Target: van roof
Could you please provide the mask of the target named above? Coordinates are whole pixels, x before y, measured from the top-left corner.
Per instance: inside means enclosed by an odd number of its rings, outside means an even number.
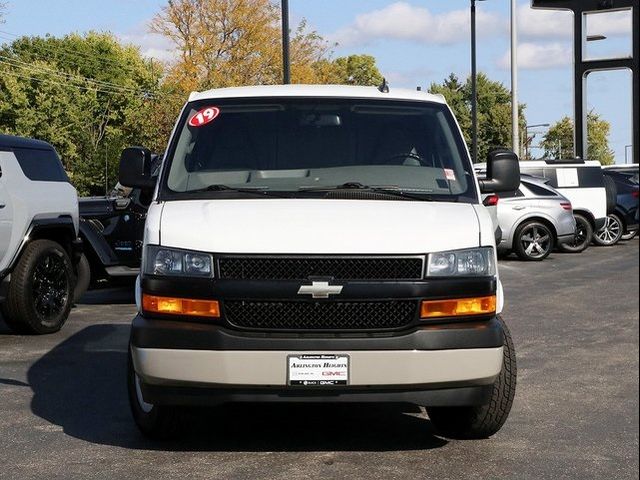
[[[52,150],[53,148],[50,144],[44,141],[30,138],[15,136],[10,135],[0,134],[0,149],[23,148],[28,148],[44,150]]]
[[[384,93],[374,86],[319,85],[267,85],[261,86],[237,87],[214,89],[201,92],[193,92],[189,97],[189,101],[226,98],[287,97],[313,97],[336,98],[357,98],[387,100],[399,100],[428,101],[442,104],[446,103],[444,97],[423,91],[395,88],[389,88],[388,92]]]

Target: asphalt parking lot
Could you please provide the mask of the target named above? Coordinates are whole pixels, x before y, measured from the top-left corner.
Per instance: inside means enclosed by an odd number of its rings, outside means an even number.
[[[59,334],[39,337],[15,336],[0,322],[0,478],[269,478],[440,478],[532,478],[638,478],[638,396],[639,250],[637,239],[611,248],[592,248],[580,255],[554,254],[542,263],[525,264],[510,258],[499,262],[507,299],[505,316],[515,339],[519,368],[518,389],[511,416],[502,431],[487,441],[449,441],[437,436],[421,410],[394,406],[233,406],[203,412],[185,438],[168,444],[146,441],[133,425],[126,398],[125,375],[129,322],[135,310],[130,292],[125,289],[89,292]]]

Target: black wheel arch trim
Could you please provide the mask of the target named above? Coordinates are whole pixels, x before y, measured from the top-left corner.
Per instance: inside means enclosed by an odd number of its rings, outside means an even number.
[[[0,275],[0,277],[4,277],[14,269],[26,247],[31,241],[39,239],[47,239],[55,241],[61,244],[66,250],[72,260],[72,264],[75,271],[78,262],[82,253],[82,242],[76,233],[73,218],[69,215],[61,215],[57,217],[37,218],[32,219],[21,242],[8,266]],[[45,234],[54,230],[59,232],[62,231],[68,235],[68,241],[64,244],[54,237]]]
[[[79,228],[80,235],[85,245],[85,250],[93,252],[100,263],[105,267],[116,265],[120,264],[119,260],[101,233],[97,231],[95,227],[88,221],[80,216]]]

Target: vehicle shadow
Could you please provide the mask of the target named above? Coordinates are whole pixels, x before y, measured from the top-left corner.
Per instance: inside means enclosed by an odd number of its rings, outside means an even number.
[[[121,285],[98,288],[89,290],[81,297],[77,303],[80,305],[95,305],[118,304],[135,304],[135,287],[133,283],[129,285],[123,284]]]
[[[196,451],[318,451],[355,450],[360,451],[415,450],[436,448],[446,445],[446,441],[434,435],[430,422],[422,416],[418,408],[387,405],[293,405],[289,404],[233,405],[209,409],[189,410],[189,426],[181,439],[170,442],[153,442],[146,439],[137,431],[129,412],[125,381],[129,325],[102,324],[87,327],[58,345],[34,363],[28,372],[28,382],[34,392],[30,408],[34,414],[63,428],[66,434],[93,443],[136,449]]]

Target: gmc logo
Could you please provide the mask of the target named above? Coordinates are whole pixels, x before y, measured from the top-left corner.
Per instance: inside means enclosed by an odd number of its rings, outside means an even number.
[[[340,376],[345,376],[346,374],[345,372],[337,371],[323,371],[322,374],[324,376],[337,376],[342,377]]]

